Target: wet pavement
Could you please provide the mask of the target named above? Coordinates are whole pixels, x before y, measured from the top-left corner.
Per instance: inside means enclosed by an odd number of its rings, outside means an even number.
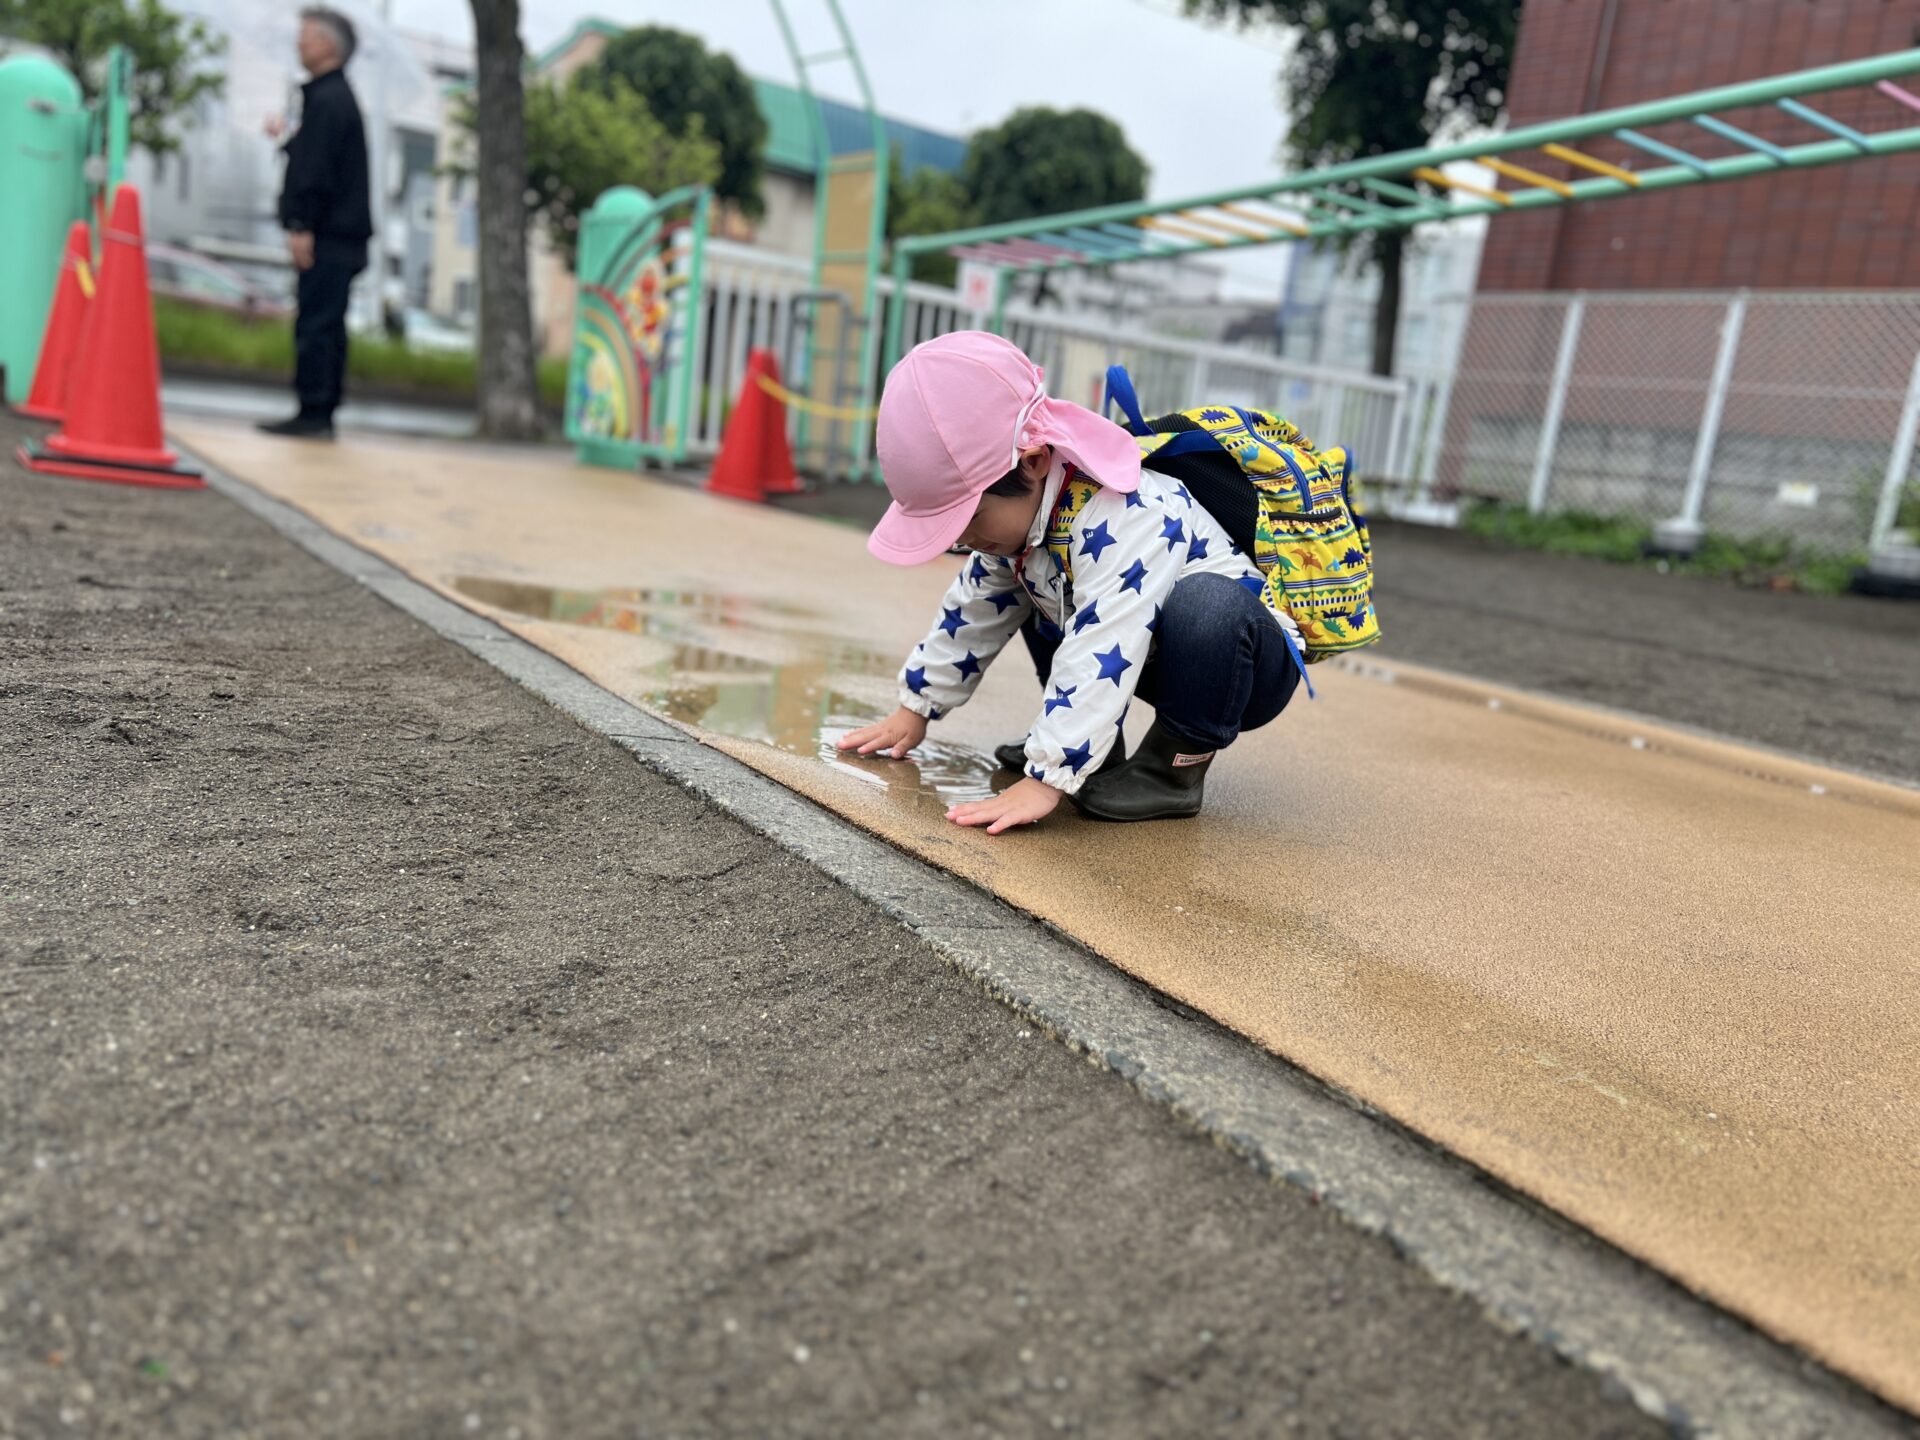
[[[891,707],[895,659],[919,636],[948,577],[940,566],[902,573],[869,560],[859,533],[572,465],[423,445],[306,447],[210,428],[183,434],[198,450],[573,664],[859,824],[1049,920],[1124,968],[1361,1097],[1755,1322],[1910,1408],[1920,1404],[1920,1214],[1897,1198],[1913,1193],[1920,1089],[1920,795],[1909,789],[1406,665],[1368,660],[1315,672],[1323,694],[1235,748],[1210,777],[1208,811],[1197,824],[1109,829],[1063,814],[1035,832],[992,840],[941,821],[952,796],[987,785],[990,746],[1019,735],[1038,696],[1029,668],[1011,655],[970,706],[939,727],[932,763],[839,760],[827,748],[837,730]]]
[[[193,418],[251,422],[282,419],[293,411],[295,401],[289,388],[188,377],[168,377],[162,384],[162,401],[166,413],[177,418]],[[477,423],[471,407],[443,406],[387,400],[349,398],[335,416],[342,430],[399,435],[464,438],[474,435]]]

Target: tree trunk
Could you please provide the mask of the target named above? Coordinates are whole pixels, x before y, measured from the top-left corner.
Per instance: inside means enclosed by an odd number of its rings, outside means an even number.
[[[525,192],[527,188],[522,76],[523,50],[518,32],[519,0],[471,0],[476,32],[477,81],[479,321],[477,399],[481,434],[496,439],[528,439],[539,434],[530,298]]]
[[[1404,251],[1407,236],[1403,229],[1377,231],[1373,238],[1373,257],[1380,271],[1381,282],[1374,323],[1372,369],[1376,375],[1389,376],[1393,375],[1402,290]]]

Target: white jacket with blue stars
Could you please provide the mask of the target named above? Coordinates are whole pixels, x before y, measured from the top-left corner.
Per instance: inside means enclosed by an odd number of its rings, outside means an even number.
[[[1042,542],[1066,474],[1056,454],[1024,556],[1014,560],[974,552],[943,598],[941,619],[911,654],[901,674],[900,705],[935,720],[969,700],[982,674],[1030,614],[1038,613],[1041,630],[1062,635],[1042,704],[1025,744],[1029,775],[1071,795],[1093,775],[1117,739],[1135,688],[1156,643],[1154,633],[1162,606],[1179,578],[1214,573],[1257,587],[1263,582],[1257,567],[1230,540],[1221,525],[1172,478],[1143,469],[1138,490],[1129,496],[1100,488],[1084,504],[1073,527],[1071,588],[1066,585]],[[1267,609],[1275,622],[1292,631],[1291,623]]]

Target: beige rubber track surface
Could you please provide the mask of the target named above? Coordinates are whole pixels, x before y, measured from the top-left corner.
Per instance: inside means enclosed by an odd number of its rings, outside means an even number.
[[[902,572],[870,560],[859,532],[539,455],[401,442],[310,445],[200,426],[182,434],[201,453],[580,669],[854,822],[1048,920],[1129,972],[1364,1100],[1900,1405],[1920,1408],[1920,792],[1394,662],[1315,667],[1318,702],[1304,700],[1216,762],[1197,821],[1107,828],[1063,810],[1039,829],[992,839],[943,822],[947,803],[987,792],[989,746],[1022,735],[1039,693],[1017,640],[971,705],[940,725],[924,764],[833,759],[831,737],[892,705],[894,668],[934,615],[947,563]]]

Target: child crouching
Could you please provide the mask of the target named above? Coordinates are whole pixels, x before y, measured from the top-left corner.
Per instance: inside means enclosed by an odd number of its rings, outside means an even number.
[[[876,448],[893,503],[869,540],[870,551],[890,564],[917,565],[955,547],[968,552],[934,626],[902,668],[899,708],[884,720],[843,736],[840,749],[904,757],[924,739],[929,723],[964,703],[1014,633],[1022,632],[1043,686],[1043,703],[1025,738],[995,753],[1023,778],[990,799],[954,806],[947,818],[994,833],[1043,820],[1067,796],[1092,818],[1119,821],[1188,817],[1200,811],[1205,773],[1218,752],[1282,712],[1300,680],[1300,636],[1292,619],[1261,601],[1266,579],[1183,483],[1143,468],[1134,438],[1111,421],[1045,392],[1042,372],[1012,343],[991,334],[964,331],[918,345],[889,375],[880,407]],[[1121,726],[1135,695],[1153,705],[1156,719],[1135,756],[1125,757]]]

